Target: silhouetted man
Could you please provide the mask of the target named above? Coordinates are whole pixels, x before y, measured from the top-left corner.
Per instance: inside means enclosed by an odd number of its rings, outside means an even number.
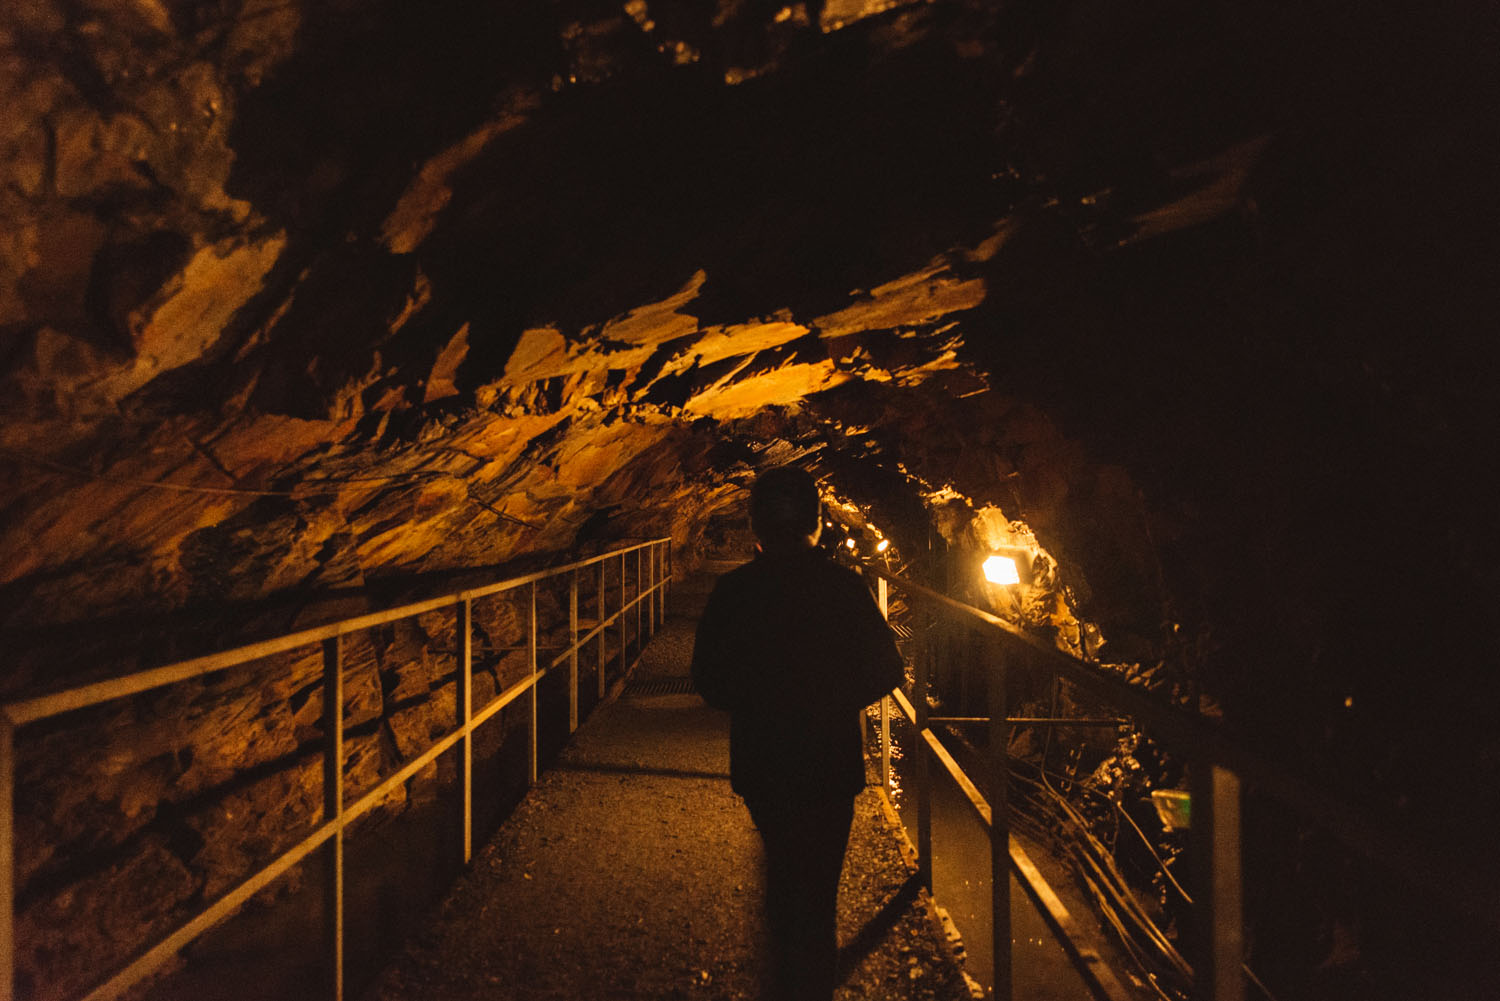
[[[834,563],[815,546],[821,530],[820,500],[811,475],[785,466],[761,475],[751,491],[751,525],[761,545],[758,557],[719,579],[699,623],[691,668],[695,684],[709,705],[731,712],[730,759],[732,788],[744,799],[763,840],[766,862],[766,910],[773,958],[772,995],[780,1001],[829,1000],[835,985],[837,887],[851,823],[854,797],[864,786],[864,764],[859,725],[859,711],[904,681],[903,665],[890,631],[860,575]]]

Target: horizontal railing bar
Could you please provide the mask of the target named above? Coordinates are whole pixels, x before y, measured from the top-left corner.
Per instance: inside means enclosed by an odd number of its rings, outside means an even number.
[[[1040,907],[1043,916],[1085,980],[1090,982],[1096,994],[1113,1001],[1127,1001],[1132,996],[1123,987],[1109,966],[1094,948],[1078,945],[1083,936],[1076,926],[1070,913],[1015,837],[1011,835],[1008,846],[1012,866],[1021,884]]]
[[[1097,952],[1090,948],[1081,948],[1076,942],[1080,938],[1070,914],[1015,837],[1008,837],[1008,851],[1012,868],[1021,884],[1039,905],[1045,918],[1080,972],[1100,994],[1112,1001],[1124,1001],[1129,997]],[[989,802],[930,728],[921,732],[924,742],[962,793],[981,824],[988,830],[992,825],[992,809]],[[914,707],[898,688],[894,693],[903,713],[914,723],[915,717]],[[992,872],[991,879],[999,878]]]
[[[647,547],[669,542],[670,537],[662,537],[630,546],[611,550],[583,560],[550,568],[461,592],[454,597],[472,599],[491,595],[514,587],[521,586],[587,567],[628,554]]]
[[[168,685],[350,633],[445,608],[464,600],[471,600],[569,572],[670,540],[664,537],[576,562],[470,589],[359,616],[152,669],[31,698],[8,702],[1,710],[17,726]]]
[[[971,808],[984,826],[988,828],[992,822],[992,811],[989,803],[936,735],[929,729],[921,731],[921,736],[934,756],[940,762],[966,798]]]
[[[539,673],[535,675],[529,675],[513,684],[483,708],[474,713],[470,727],[471,731],[490,718],[521,695],[543,675]]]
[[[569,646],[560,648],[537,648],[550,650],[555,649],[560,651],[543,672],[558,666],[565,662],[576,652],[582,652],[584,647],[596,639],[599,633],[617,621],[619,617],[636,605],[642,599],[636,598],[614,613],[600,625],[596,626],[587,633],[580,636],[577,642]],[[666,584],[662,583],[644,592],[642,597],[650,595],[663,588]]]
[[[557,657],[549,664],[549,668],[556,666],[576,651],[581,652],[587,644],[597,639],[598,634],[616,622],[620,616],[636,605],[639,599],[634,599],[623,608],[613,613],[601,624],[596,625],[586,633],[582,633],[577,643],[564,647],[538,646],[538,651],[557,651]],[[475,646],[474,653],[503,653],[524,652],[529,650],[529,646],[509,647],[487,647]],[[666,588],[664,583],[655,586],[644,592],[644,596],[648,596]]]
[[[9,703],[4,710],[18,724],[31,722],[237,666],[241,664],[323,641],[353,630],[346,620],[172,664],[51,694]],[[445,607],[453,603],[445,598],[422,603],[418,610],[406,613],[412,615]],[[381,624],[389,619],[376,615],[361,618],[375,620],[361,623],[360,628]]]
[[[878,567],[870,566],[870,570],[895,585],[933,602],[949,611],[998,629],[1041,655],[1046,668],[1102,700],[1118,705],[1173,743],[1194,748],[1195,753],[1232,768],[1274,789],[1292,785],[1272,769],[1228,741],[1221,732],[1198,717],[1159,702],[1133,686],[1104,674],[1085,662],[1070,657],[995,615],[958,601],[922,585],[911,582]],[[1287,791],[1294,799],[1309,798],[1307,791],[1293,788]]]
[[[467,732],[471,732],[525,692],[534,682],[534,677],[529,675],[499,695],[473,716],[470,724],[442,737],[420,755],[408,762],[344,809],[342,824],[336,820],[325,823],[306,839],[262,869],[85,997],[82,1001],[112,1001],[165,962],[173,955],[225,917],[242,903],[326,841],[339,829],[349,827],[352,822],[389,796],[391,792],[456,744]]]
[[[327,821],[302,841],[245,881],[84,997],[81,1001],[110,1001],[121,996],[142,979],[171,959],[175,954],[333,836],[339,827],[338,821]]]
[[[577,649],[581,649],[586,642],[591,642],[598,638],[599,634],[608,628],[613,620],[605,620],[607,621],[593,627],[587,633],[581,634]]]
[[[909,722],[915,724],[916,718],[916,714],[915,709],[903,689],[898,687],[890,693],[898,707]]]
[[[547,667],[556,666],[575,652],[581,652],[586,645],[596,639],[599,633],[617,621],[621,615],[628,611],[643,599],[632,599],[624,608],[613,613],[602,623],[594,626],[586,633],[581,634],[579,640],[573,645],[560,647],[538,645],[537,651],[557,651],[557,656]],[[473,653],[506,653],[525,652],[529,650],[529,646],[486,647],[477,645],[473,647]],[[647,597],[665,589],[666,583],[663,581],[645,591],[641,598]],[[445,651],[452,654],[458,651]]]
[[[1039,667],[1074,684],[1101,701],[1114,704],[1146,726],[1154,738],[1179,748],[1187,748],[1199,759],[1226,767],[1254,785],[1256,790],[1278,799],[1355,851],[1402,874],[1412,884],[1430,888],[1493,927],[1500,928],[1500,916],[1492,906],[1500,886],[1436,859],[1433,853],[1409,838],[1384,829],[1370,814],[1282,770],[1231,741],[1219,728],[1184,710],[1163,703],[1142,691],[1052,647],[991,613],[966,604],[872,564],[863,565],[867,571],[951,613],[994,628],[1040,655]],[[905,711],[911,709],[910,702],[902,699]]]

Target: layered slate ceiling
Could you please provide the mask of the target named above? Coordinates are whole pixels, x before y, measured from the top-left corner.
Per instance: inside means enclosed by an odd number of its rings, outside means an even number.
[[[29,648],[57,624],[246,609],[559,554],[597,540],[671,532],[689,556],[714,515],[734,509],[755,467],[797,455],[890,530],[914,561],[934,532],[963,544],[972,513],[990,507],[1030,525],[1121,659],[1180,663],[1295,744],[1322,740],[1318,722],[1360,685],[1365,752],[1406,701],[1392,681],[1406,664],[1474,663],[1482,596],[1494,592],[1492,505],[1468,487],[1492,448],[1492,180],[1477,153],[1495,139],[1481,11],[1353,20],[1337,9],[1185,4],[828,3],[815,30],[799,5],[560,1],[549,5],[276,0],[29,0],[0,11],[0,329],[4,329],[0,576],[6,629]],[[56,683],[52,661],[13,668],[9,690]],[[1305,697],[1289,707],[1274,694],[1293,681]]]

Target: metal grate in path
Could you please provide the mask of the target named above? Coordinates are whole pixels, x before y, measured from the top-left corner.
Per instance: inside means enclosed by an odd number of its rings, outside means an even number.
[[[659,677],[642,679],[629,682],[624,693],[631,696],[650,696],[676,694],[691,694],[695,691],[691,677]]]

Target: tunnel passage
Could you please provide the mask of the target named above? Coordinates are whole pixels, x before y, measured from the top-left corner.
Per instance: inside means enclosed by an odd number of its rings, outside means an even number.
[[[706,22],[670,4],[559,2],[541,13],[450,3],[416,12],[392,1],[235,0],[211,5],[40,0],[0,11],[0,415],[0,608],[7,700],[244,641],[492,569],[664,531],[689,561],[725,526],[755,469],[806,463],[927,580],[947,585],[954,553],[990,543],[987,518],[1023,525],[1049,557],[1099,660],[1155,671],[1165,688],[1490,875],[1487,818],[1497,813],[1494,642],[1486,623],[1498,552],[1484,474],[1494,413],[1494,190],[1482,152],[1496,146],[1490,11],[1456,3],[1408,13],[1248,6],[827,2],[815,27],[800,5],[721,4]],[[82,778],[42,801],[44,831],[24,840],[61,873],[98,871],[108,842],[190,799],[212,749],[196,740],[142,740],[145,775]],[[1377,957],[1409,954],[1401,927],[1371,925],[1360,881],[1314,853],[1293,862],[1328,874],[1326,915],[1300,966],[1338,984],[1380,982]],[[198,849],[180,826],[154,857],[175,872]],[[224,766],[296,765],[297,739]],[[18,887],[24,906],[67,881]],[[200,893],[207,876],[188,867],[180,892]]]

